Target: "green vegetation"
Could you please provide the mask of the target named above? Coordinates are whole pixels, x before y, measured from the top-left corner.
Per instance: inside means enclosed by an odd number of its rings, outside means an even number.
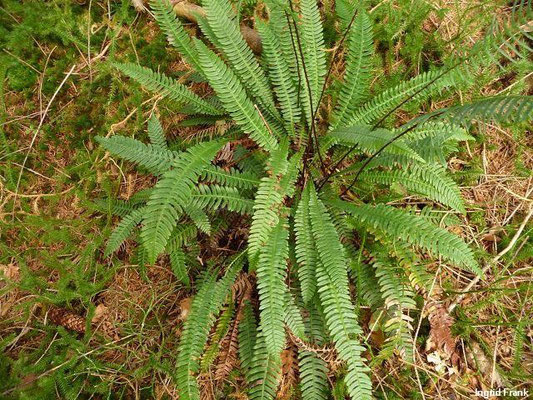
[[[448,39],[419,27],[458,10],[434,9],[420,0],[378,4],[340,0],[335,5],[305,0],[292,4],[270,0],[259,2],[202,1],[205,16],[197,16],[199,29],[177,18],[167,0],[154,0],[150,6],[160,32],[148,14],[139,16],[128,1],[76,3],[58,0],[32,6],[9,0],[0,9],[0,78],[0,114],[2,190],[0,261],[5,278],[0,290],[2,298],[0,398],[154,398],[200,399],[207,395],[222,398],[245,395],[251,399],[414,398],[439,383],[439,373],[417,368],[422,344],[434,340],[436,312],[425,308],[441,295],[434,286],[453,297],[458,283],[441,275],[444,268],[470,280],[493,273],[495,286],[475,306],[458,306],[452,333],[491,356],[492,344],[472,328],[479,309],[492,315],[491,326],[514,325],[511,367],[497,366],[503,383],[519,383],[527,379],[522,369],[530,321],[518,310],[487,310],[510,293],[504,276],[514,263],[526,262],[531,253],[530,227],[521,225],[524,208],[509,216],[497,247],[482,249],[477,238],[492,232],[481,209],[463,198],[460,185],[469,186],[486,171],[484,124],[511,132],[519,146],[513,161],[519,174],[528,177],[530,163],[525,136],[533,115],[533,100],[527,94],[531,65],[530,33],[531,3],[517,3],[505,17],[484,18],[499,6],[481,3],[463,11],[464,26]],[[262,39],[262,54],[253,54],[239,28],[240,23],[252,24]],[[455,159],[480,146],[484,153],[460,170],[452,167]],[[522,309],[532,302],[527,282],[515,286]],[[519,249],[491,259],[512,243],[515,233],[520,241]],[[466,372],[454,389],[469,397]],[[380,378],[391,364],[400,369],[395,379]],[[461,230],[464,223],[481,233],[473,238]],[[489,84],[495,96],[481,92]],[[516,278],[529,270],[518,268]]]

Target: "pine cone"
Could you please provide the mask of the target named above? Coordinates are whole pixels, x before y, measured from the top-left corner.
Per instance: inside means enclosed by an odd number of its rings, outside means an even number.
[[[81,333],[85,333],[86,329],[86,323],[84,318],[79,316],[64,309],[54,307],[49,310],[48,315],[48,319],[53,323],[65,327],[66,329]]]

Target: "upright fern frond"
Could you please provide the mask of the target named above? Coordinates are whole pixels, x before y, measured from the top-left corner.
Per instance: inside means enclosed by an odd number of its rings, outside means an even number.
[[[255,58],[252,51],[244,39],[239,29],[238,24],[234,21],[234,17],[231,5],[228,0],[203,0],[203,5],[206,11],[206,17],[210,27],[215,35],[222,51],[236,74],[241,80],[248,91],[254,98],[261,105],[272,115],[276,116],[277,114],[273,99],[272,92],[269,87],[267,79],[264,72]]]
[[[358,301],[369,306],[374,310],[381,306],[383,304],[383,300],[380,294],[376,289],[378,286],[378,281],[373,267],[356,259],[352,259],[351,266],[351,271],[356,283],[357,295]]]
[[[138,82],[147,89],[168,97],[172,100],[180,104],[186,104],[199,114],[214,115],[222,115],[222,111],[192,92],[185,86],[173,79],[161,73],[155,72],[148,68],[139,66],[131,63],[114,63],[115,67],[123,73]]]
[[[304,83],[303,87],[306,94],[303,98],[306,110],[306,116],[310,125],[314,109],[318,107],[318,100],[320,96],[326,73],[326,54],[325,54],[322,24],[320,14],[316,0],[303,0],[300,2],[301,20],[301,39],[303,50],[303,54],[305,69],[309,83],[309,88]],[[309,96],[311,95],[313,111],[309,102]],[[304,75],[303,65],[300,74]],[[310,90],[310,95],[307,91]]]
[[[200,395],[197,383],[195,378],[192,374],[198,371],[200,366],[198,361],[206,342],[207,343],[209,331],[214,321],[211,316],[211,304],[216,282],[216,271],[207,273],[200,285],[191,305],[189,316],[181,333],[176,369],[177,383],[180,397],[187,400],[195,400],[200,399]]]
[[[196,50],[189,36],[181,23],[177,17],[169,0],[151,0],[150,3],[154,16],[159,25],[166,35],[169,43],[178,49],[178,50],[185,59],[198,73],[202,73]]]
[[[137,164],[154,174],[158,175],[168,170],[179,155],[180,154],[151,144],[147,145],[135,139],[119,135],[115,135],[110,137],[96,137],[96,141],[111,153],[126,160]]]
[[[248,373],[253,359],[254,348],[256,340],[257,330],[256,321],[251,304],[247,301],[244,306],[243,312],[243,316],[239,325],[239,357],[241,361],[241,365],[245,372]]]
[[[329,386],[327,378],[328,369],[327,364],[314,353],[309,351],[301,350],[299,352],[299,369],[301,385],[302,399],[307,400],[327,400]]]
[[[260,308],[260,330],[265,341],[266,349],[269,355],[279,357],[285,345],[284,314],[284,293],[286,270],[286,261],[288,257],[288,232],[285,225],[286,221],[282,218],[269,234],[268,240],[259,254],[259,260],[257,266],[257,282],[259,294]]]
[[[290,8],[289,3],[284,3],[277,0],[265,0],[264,3],[266,4],[269,11],[269,16],[268,25],[271,29],[277,42],[279,43],[281,54],[289,68],[290,73],[290,77],[295,87],[298,85],[298,76],[299,72],[293,46],[293,38],[291,35],[291,30],[289,27],[285,12],[289,12]]]
[[[275,398],[277,389],[281,375],[281,359],[280,355],[274,355],[268,352],[264,336],[260,330],[256,338],[254,349],[254,355],[247,376],[247,381],[250,388],[248,394],[249,400],[272,400]]]
[[[194,374],[198,372],[200,367],[199,360],[209,336],[209,332],[215,321],[214,317],[220,310],[229,293],[236,276],[242,265],[242,256],[237,256],[228,267],[226,273],[220,280],[216,282],[217,271],[208,272],[204,278],[197,293],[192,302],[189,314],[181,334],[176,365],[176,373],[178,390],[181,399],[190,400],[200,400],[200,394]]]
[[[305,190],[302,194],[295,216],[295,223],[294,221],[296,243],[295,250],[296,256],[298,263],[298,276],[300,284],[303,302],[308,303],[313,298],[316,292],[316,269],[317,257],[312,234],[311,223],[309,219],[309,191]]]
[[[220,58],[199,41],[195,41],[200,55],[200,60],[207,78],[209,82],[221,100],[225,108],[235,121],[242,129],[246,133],[261,146],[270,152],[276,149],[278,145],[276,138],[265,123],[251,101],[247,96],[244,88],[236,76],[224,63]]]
[[[164,249],[180,214],[184,206],[191,200],[193,188],[204,167],[208,164],[221,147],[221,143],[214,141],[199,144],[188,149],[174,164],[174,168],[165,173],[155,186],[145,209],[146,213],[143,217],[143,227],[141,233],[142,240],[148,252],[150,262],[155,262],[156,258]]]
[[[288,151],[288,142],[284,141],[281,147],[273,153],[268,163],[272,166],[271,175],[261,179],[261,183],[257,191],[254,206],[254,212],[248,242],[248,249],[250,258],[253,258],[266,243],[270,232],[276,226],[280,219],[280,215],[283,209],[283,198],[292,190],[291,188],[294,184],[294,171],[298,170],[299,155],[297,154],[292,157],[290,161],[286,159]]]
[[[158,118],[154,114],[148,121],[148,135],[150,139],[150,143],[154,146],[164,149],[168,148],[165,136],[160,122]]]
[[[373,206],[367,204],[358,206],[338,200],[332,203],[356,217],[355,224],[360,223],[371,232],[377,232],[393,241],[405,241],[426,250],[434,256],[440,256],[458,266],[477,273],[481,271],[470,248],[457,236],[441,228],[437,227],[425,219],[384,204]]]
[[[355,310],[350,298],[347,273],[347,267],[342,246],[337,233],[324,205],[317,197],[314,189],[310,183],[306,189],[310,191],[310,217],[316,249],[318,254],[317,275],[317,285],[321,303],[324,309],[327,325],[336,347],[340,358],[347,363],[348,370],[345,381],[352,399],[370,399],[372,390],[367,368],[363,362],[362,355],[363,349],[356,337],[363,332],[357,323]]]
[[[300,116],[300,108],[297,103],[296,89],[292,80],[289,67],[282,53],[281,45],[268,25],[260,20],[257,20],[257,27],[262,39],[263,51],[265,60],[269,68],[269,77],[274,87],[283,117],[289,130],[294,132],[294,126],[299,122]]]
[[[351,118],[354,111],[368,95],[371,76],[372,59],[373,51],[373,40],[372,23],[367,13],[360,6],[348,37],[348,55],[346,61],[346,69],[344,77],[344,82],[341,88],[337,106],[331,118],[333,122],[330,125],[330,129],[334,129],[338,126],[344,126]]]
[[[408,312],[416,308],[416,304],[414,300],[414,294],[410,288],[405,273],[402,268],[394,265],[394,261],[390,261],[383,257],[378,257],[374,264],[380,288],[388,314],[388,318],[385,324],[385,332],[390,335],[381,352],[388,355],[398,348],[402,357],[406,360],[413,360],[413,355],[412,322],[413,318],[408,315]]]

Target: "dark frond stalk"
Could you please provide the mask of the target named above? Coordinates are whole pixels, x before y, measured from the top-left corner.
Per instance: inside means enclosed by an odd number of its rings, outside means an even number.
[[[297,73],[298,77],[297,94],[297,105],[300,106],[301,104],[300,100],[301,84],[301,75],[300,70],[299,59],[297,56],[297,52],[293,34],[292,27],[289,20],[287,15],[286,14],[289,30],[293,52],[295,55]]]
[[[418,125],[414,124],[391,139],[386,143],[366,160],[365,160],[364,164],[360,167],[350,185],[342,191],[341,196],[342,196],[353,187],[362,172],[371,161],[380,154],[391,144],[414,129]],[[323,185],[319,186],[322,187]]]
[[[338,51],[342,46],[353,24],[358,13],[358,9],[357,7],[353,14],[351,19],[343,34],[342,38],[336,46],[330,61],[330,66],[326,75],[324,83],[315,109],[312,116],[313,120],[315,120],[328,83],[330,78],[333,67],[333,63],[336,57]]]
[[[298,46],[298,51],[300,55],[302,63],[302,71],[304,76],[308,94],[310,106],[311,114],[314,108],[313,109],[312,93],[304,58],[303,50],[296,22],[292,19],[291,21],[287,12],[284,12],[289,26],[291,22],[292,22],[296,38],[296,42]],[[317,153],[318,153],[321,169],[323,171],[325,171],[325,165],[320,152],[319,147],[318,137],[317,135],[315,121],[313,117],[311,117],[310,126],[311,135],[310,136],[310,140],[314,139]],[[298,56],[295,52],[295,57],[298,58]],[[292,8],[292,1],[291,3],[291,10]],[[292,31],[291,36],[292,38]]]

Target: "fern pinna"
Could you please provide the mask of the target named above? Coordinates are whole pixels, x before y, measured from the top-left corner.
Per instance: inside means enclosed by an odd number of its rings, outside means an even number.
[[[343,31],[336,46],[345,48],[345,77],[334,83],[328,70],[337,56],[326,51],[319,7],[314,0],[303,0],[295,4],[285,1],[265,0],[266,11],[255,20],[264,45],[261,57],[254,55],[241,34],[233,5],[227,0],[202,0],[206,15],[197,15],[202,37],[191,38],[166,0],[152,1],[153,14],[168,38],[201,80],[209,84],[215,95],[202,96],[170,77],[135,64],[114,63],[118,70],[160,96],[167,97],[179,112],[190,117],[190,125],[228,123],[234,126],[219,138],[167,141],[159,121],[153,116],[148,123],[149,144],[122,135],[97,139],[110,154],[138,164],[141,169],[158,177],[156,184],[125,201],[100,201],[101,208],[123,217],[106,246],[109,256],[132,234],[144,258],[151,264],[166,252],[179,282],[197,291],[179,343],[175,377],[181,399],[200,399],[197,377],[204,352],[212,329],[225,303],[234,301],[229,290],[240,268],[256,278],[258,302],[249,302],[232,327],[239,342],[240,371],[247,381],[249,399],[274,399],[281,378],[282,352],[291,342],[297,346],[300,361],[298,393],[305,399],[327,399],[333,382],[353,399],[372,398],[372,382],[365,352],[367,348],[357,306],[363,304],[384,316],[382,328],[388,338],[373,363],[396,353],[410,362],[413,356],[412,323],[417,311],[415,296],[427,283],[426,259],[430,257],[477,274],[480,270],[470,246],[430,217],[430,207],[464,215],[467,210],[457,185],[446,171],[446,159],[460,141],[473,139],[467,132],[472,119],[518,122],[532,120],[533,98],[516,96],[488,98],[419,115],[410,121],[397,125],[393,115],[404,105],[450,91],[478,66],[521,57],[529,49],[522,21],[531,19],[531,4],[522,2],[509,26],[492,30],[462,58],[456,58],[377,94],[371,86],[374,51],[373,19],[361,1],[355,7],[350,1],[340,1],[337,10]],[[199,242],[206,237],[231,236],[235,213],[248,231],[247,240],[227,247],[234,254],[200,265],[196,256]],[[345,367],[328,378],[328,363],[318,349],[333,351]],[[516,52],[506,53],[499,44],[506,43],[509,34]],[[209,345],[208,361],[213,360],[216,343]],[[224,312],[225,328],[233,312],[231,307]],[[334,107],[321,108],[327,98]]]

